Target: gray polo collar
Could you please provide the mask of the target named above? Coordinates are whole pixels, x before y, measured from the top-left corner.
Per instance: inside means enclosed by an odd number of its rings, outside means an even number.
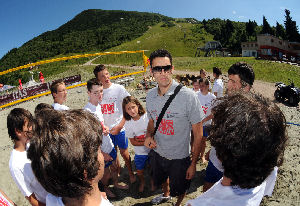
[[[173,78],[172,80],[172,84],[164,96],[168,95],[169,96],[173,94],[175,89],[179,84],[180,83],[176,82]],[[157,87],[157,91],[156,89],[157,95],[158,96],[159,96],[158,91],[158,85]]]

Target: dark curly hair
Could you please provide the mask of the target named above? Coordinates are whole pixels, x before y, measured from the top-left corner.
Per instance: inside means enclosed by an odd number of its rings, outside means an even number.
[[[242,188],[252,188],[261,184],[272,171],[274,167],[282,164],[282,159],[287,138],[286,133],[285,118],[278,106],[257,94],[250,93],[246,94],[237,93],[232,96],[225,97],[218,102],[217,106],[212,109],[214,116],[211,127],[211,132],[209,137],[212,146],[216,147],[217,156],[223,164],[224,170],[224,175],[232,180],[232,185],[236,185]]]
[[[253,68],[245,62],[237,62],[230,67],[228,71],[228,75],[238,75],[240,77],[242,85],[243,85],[243,81],[251,86],[252,86],[255,78],[255,74]]]
[[[92,187],[89,181],[97,176],[99,167],[105,167],[98,162],[98,154],[102,140],[102,127],[96,118],[91,114],[83,110],[73,110],[61,112],[62,111],[49,110],[47,115],[38,115],[42,113],[37,113],[33,139],[27,153],[28,158],[32,161],[31,165],[34,173],[41,185],[50,193],[56,196],[73,198],[85,195],[91,191]]]
[[[170,52],[164,49],[159,49],[154,51],[150,54],[150,55],[149,59],[151,68],[152,68],[152,63],[155,58],[160,57],[168,57],[170,61],[170,62],[172,66],[172,57],[170,53],[168,53]]]

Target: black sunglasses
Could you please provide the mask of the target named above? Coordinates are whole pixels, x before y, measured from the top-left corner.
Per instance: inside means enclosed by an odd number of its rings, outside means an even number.
[[[172,69],[172,65],[167,65],[165,66],[156,66],[152,68],[152,72],[162,72],[163,69],[165,71],[163,72],[168,72]]]

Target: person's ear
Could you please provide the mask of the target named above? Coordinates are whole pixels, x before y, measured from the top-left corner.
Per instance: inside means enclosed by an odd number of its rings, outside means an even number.
[[[19,130],[15,128],[15,133],[18,138],[21,136],[22,136],[22,131]]]
[[[171,72],[169,73],[173,74],[174,70],[174,66],[172,64]]]

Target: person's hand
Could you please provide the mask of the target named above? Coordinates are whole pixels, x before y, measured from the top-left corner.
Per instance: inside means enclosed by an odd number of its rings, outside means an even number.
[[[192,164],[191,164],[188,169],[186,173],[186,179],[190,180],[194,177],[196,170],[196,165]]]
[[[109,127],[104,125],[103,128],[103,134],[105,135],[109,135]]]
[[[102,152],[104,159],[104,161],[108,162],[113,160],[113,159],[109,154]]]
[[[156,146],[156,141],[151,137],[146,137],[144,144],[144,146],[146,146],[148,148],[152,149],[156,148],[157,144]]]

